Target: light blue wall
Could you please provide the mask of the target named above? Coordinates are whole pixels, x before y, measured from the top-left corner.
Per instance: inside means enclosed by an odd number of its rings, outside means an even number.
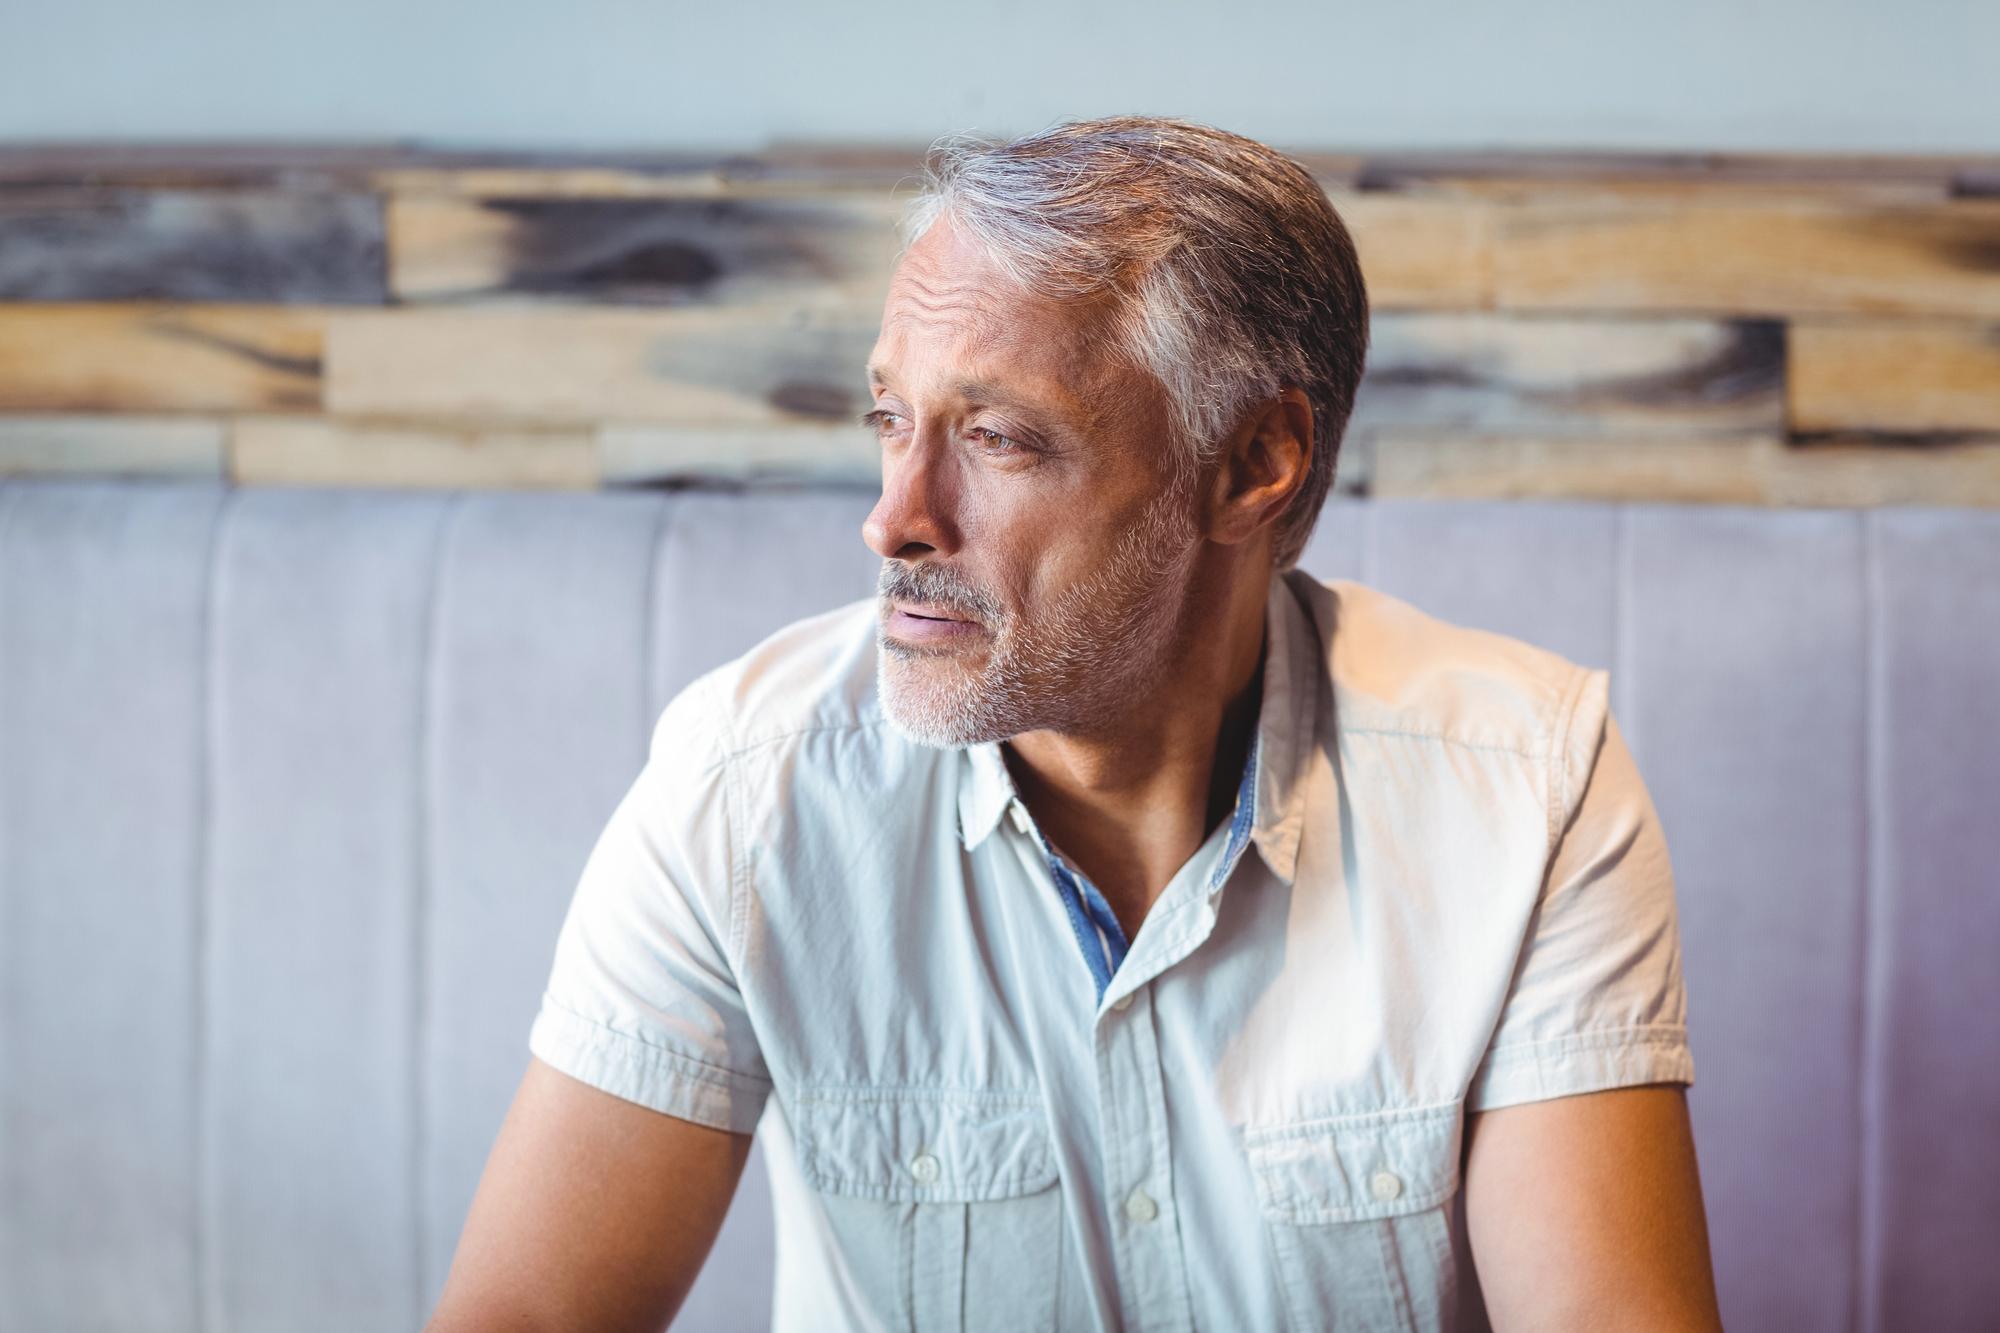
[[[1372,5],[1285,0],[900,0],[667,3],[630,0],[0,0],[0,138],[419,138],[456,143],[550,146],[754,146],[773,139],[918,141],[958,127],[1018,132],[1061,118],[1133,109],[1192,116],[1286,144],[1386,147],[1586,147],[2000,152],[2000,0],[1378,0]]]

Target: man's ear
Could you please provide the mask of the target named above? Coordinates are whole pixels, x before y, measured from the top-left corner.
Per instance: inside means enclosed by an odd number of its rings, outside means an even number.
[[[1208,539],[1224,545],[1242,543],[1279,518],[1307,478],[1315,445],[1311,404],[1301,389],[1287,385],[1273,398],[1253,408],[1219,452],[1207,492],[1203,527]]]

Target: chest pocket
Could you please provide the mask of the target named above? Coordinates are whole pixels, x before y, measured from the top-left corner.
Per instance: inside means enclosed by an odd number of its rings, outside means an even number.
[[[793,1111],[799,1166],[807,1184],[817,1192],[854,1287],[885,1328],[944,1333],[982,1333],[986,1330],[1054,1330],[1064,1238],[1061,1199],[1044,1106],[1038,1096],[935,1089],[818,1089],[799,1093]]]
[[[1462,1121],[1459,1106],[1451,1105],[1303,1122],[1245,1131],[1244,1143],[1282,1279],[1294,1333],[1411,1333],[1454,1328],[1458,1321],[1457,1269],[1451,1234],[1458,1173]]]

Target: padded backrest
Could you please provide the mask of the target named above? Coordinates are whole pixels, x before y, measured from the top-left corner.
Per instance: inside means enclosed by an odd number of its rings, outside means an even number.
[[[415,1327],[436,1296],[484,1157],[525,1063],[525,1038],[572,885],[599,827],[642,761],[651,720],[676,690],[784,622],[870,593],[876,564],[857,537],[869,500],[857,493],[406,496],[19,482],[0,491],[0,1328],[383,1331]],[[1978,1327],[2000,1300],[2000,1017],[1981,998],[2000,937],[2000,701],[2000,515],[1968,511],[1810,512],[1568,505],[1335,503],[1304,562],[1315,574],[1362,578],[1446,618],[1518,635],[1614,673],[1614,701],[1660,807],[1677,864],[1699,1083],[1692,1097],[1725,1312],[1733,1326],[1818,1330]],[[769,1204],[754,1169],[680,1326],[748,1330],[768,1322]]]

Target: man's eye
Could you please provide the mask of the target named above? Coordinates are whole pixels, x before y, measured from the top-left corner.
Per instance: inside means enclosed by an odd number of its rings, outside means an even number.
[[[991,429],[979,428],[972,432],[974,438],[987,447],[996,450],[1011,450],[1019,447],[1015,441]]]
[[[879,433],[892,433],[905,429],[908,424],[907,420],[899,414],[878,410],[864,416],[864,422]]]

